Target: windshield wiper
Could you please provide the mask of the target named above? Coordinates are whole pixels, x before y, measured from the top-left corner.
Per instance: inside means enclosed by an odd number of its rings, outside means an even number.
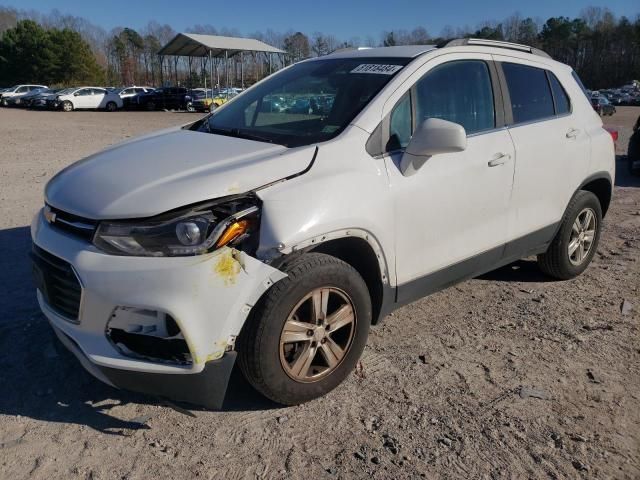
[[[228,129],[224,129],[212,127],[206,121],[207,125],[207,131],[210,133],[223,135],[230,136],[237,138],[241,138],[251,140],[259,141],[269,143],[276,143],[273,139],[244,131],[240,129],[236,128]]]

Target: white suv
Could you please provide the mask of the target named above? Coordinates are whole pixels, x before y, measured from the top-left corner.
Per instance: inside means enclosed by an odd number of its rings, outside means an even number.
[[[116,386],[214,407],[219,406],[236,356],[246,378],[260,392],[281,404],[295,404],[321,396],[339,384],[353,369],[365,345],[369,328],[395,309],[425,295],[530,255],[537,255],[542,270],[559,280],[577,276],[587,267],[596,250],[604,216],[610,203],[614,174],[614,144],[571,69],[531,47],[466,39],[442,47],[412,46],[346,51],[296,64],[262,81],[200,121],[120,143],[63,170],[46,187],[46,204],[32,222],[34,269],[40,305],[60,339],[97,378]],[[271,108],[275,97],[281,108]]]

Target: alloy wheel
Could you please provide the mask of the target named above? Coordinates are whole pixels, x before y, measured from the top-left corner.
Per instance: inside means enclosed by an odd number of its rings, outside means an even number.
[[[344,291],[331,287],[321,287],[315,289],[304,297],[293,309],[287,318],[280,336],[280,361],[284,370],[293,380],[304,383],[315,382],[331,374],[340,365],[350,349],[356,329],[357,318],[352,300]]]
[[[577,216],[572,226],[571,235],[568,247],[569,261],[576,266],[581,265],[589,255],[595,239],[597,224],[597,218],[595,212],[590,208],[584,208]]]

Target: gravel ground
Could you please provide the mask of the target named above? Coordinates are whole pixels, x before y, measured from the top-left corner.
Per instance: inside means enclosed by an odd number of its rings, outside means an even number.
[[[161,400],[111,389],[86,374],[71,355],[58,348],[49,327],[37,308],[26,255],[29,248],[28,223],[42,203],[43,184],[59,169],[80,158],[127,137],[198,118],[191,114],[167,113],[30,112],[0,109],[0,131],[3,141],[0,160],[0,383],[0,478],[16,479],[282,478],[640,478],[640,178],[630,178],[623,167],[618,169],[615,194],[595,261],[581,277],[567,282],[551,281],[539,273],[532,259],[524,260],[404,307],[373,329],[361,364],[342,386],[323,398],[294,408],[280,408],[258,397],[236,373],[223,411],[188,410]],[[624,107],[605,121],[622,131],[618,154],[624,155],[632,123],[640,113],[640,108]]]

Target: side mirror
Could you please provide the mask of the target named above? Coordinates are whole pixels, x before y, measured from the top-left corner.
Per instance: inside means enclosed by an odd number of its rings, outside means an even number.
[[[415,131],[402,157],[400,165],[401,172],[405,176],[410,176],[416,173],[419,168],[425,163],[427,159],[434,155],[465,151],[467,144],[466,132],[463,126],[452,122],[436,118],[429,118],[422,123]]]

